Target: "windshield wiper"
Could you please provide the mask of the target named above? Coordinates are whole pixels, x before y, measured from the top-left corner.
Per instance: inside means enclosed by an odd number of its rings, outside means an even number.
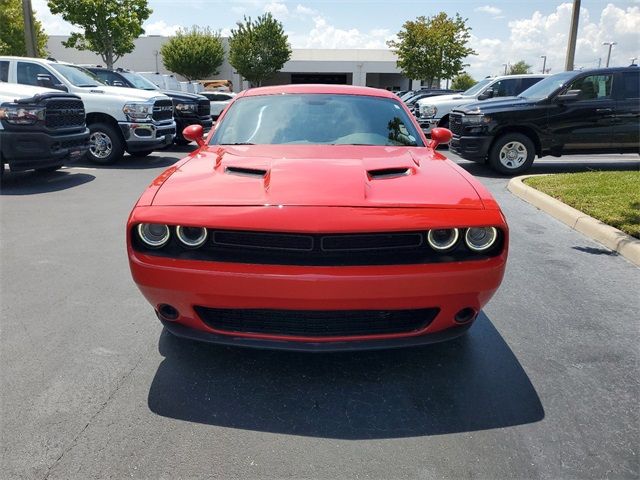
[[[248,142],[233,142],[229,143],[220,143],[220,145],[255,145],[254,143]]]

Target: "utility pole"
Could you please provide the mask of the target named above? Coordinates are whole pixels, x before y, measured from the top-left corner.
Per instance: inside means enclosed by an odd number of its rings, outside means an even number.
[[[574,69],[574,62],[576,43],[578,26],[579,20],[580,6],[581,0],[574,0],[573,5],[573,10],[568,43],[565,66],[565,71],[570,71]]]
[[[617,42],[603,42],[603,45],[608,45],[608,52],[606,64],[606,68],[608,68],[609,67],[611,52],[613,46],[617,44]]]
[[[601,68],[601,62],[602,58],[600,56],[598,59],[598,68]]]
[[[507,75],[507,71],[508,63],[506,63],[501,65],[505,66],[504,67],[504,75]]]
[[[32,57],[37,57],[37,44],[33,20],[33,16],[31,0],[22,0],[25,37],[25,44],[27,56]]]
[[[542,55],[539,57],[544,59],[543,60],[542,74],[545,74],[546,67],[546,63],[547,57],[546,55]]]

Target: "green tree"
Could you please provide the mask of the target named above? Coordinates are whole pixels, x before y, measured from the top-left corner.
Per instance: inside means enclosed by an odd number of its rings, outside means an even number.
[[[531,73],[531,65],[527,64],[524,60],[521,60],[516,63],[510,66],[508,70],[508,74],[510,75],[521,74],[527,74]]]
[[[61,14],[63,19],[81,28],[85,33],[72,33],[69,39],[63,43],[64,47],[91,51],[99,55],[108,68],[113,68],[113,64],[124,55],[133,51],[134,47],[134,40],[144,33],[142,25],[152,12],[147,4],[147,0],[48,0],[49,10],[54,14]]]
[[[0,0],[0,55],[5,55],[26,56],[24,20],[21,0]],[[43,57],[47,56],[46,46],[48,37],[44,32],[43,28],[40,22],[34,18],[34,27],[36,34],[38,56]]]
[[[166,43],[162,46],[160,52],[162,56],[164,65],[168,70],[179,74],[190,80],[207,78],[218,73],[218,69],[224,60],[225,51],[219,33],[211,31],[209,27],[203,28],[194,26],[189,30],[181,29]]]
[[[414,21],[406,21],[398,35],[398,40],[386,42],[398,57],[397,64],[405,76],[414,79],[426,80],[430,86],[437,79],[451,79],[462,71],[464,66],[463,59],[470,55],[476,55],[475,51],[467,46],[470,36],[470,28],[466,24],[467,20],[456,14],[455,18],[450,18],[444,11],[431,17],[420,16]]]
[[[473,79],[467,72],[463,72],[453,78],[451,85],[451,89],[456,90],[466,90],[470,88],[477,83],[475,79]]]
[[[289,60],[292,52],[288,42],[288,38],[284,31],[281,23],[268,12],[252,21],[250,17],[244,17],[244,22],[237,22],[237,29],[232,29],[229,41],[229,63],[245,78],[254,86],[258,86],[266,79],[282,68],[285,63]]]

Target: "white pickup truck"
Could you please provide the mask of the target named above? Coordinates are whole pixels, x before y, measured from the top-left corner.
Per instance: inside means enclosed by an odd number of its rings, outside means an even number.
[[[50,88],[75,94],[83,101],[86,114],[86,122],[90,132],[88,158],[98,164],[111,164],[121,159],[125,151],[135,156],[143,156],[172,143],[176,133],[176,126],[173,116],[173,104],[170,98],[158,92],[108,86],[104,84],[94,75],[83,68],[67,63],[35,58],[4,56],[0,57],[0,81]]]
[[[422,129],[427,134],[435,127],[449,127],[449,113],[456,107],[492,98],[516,96],[547,76],[540,74],[525,74],[523,75],[513,75],[485,78],[466,91],[459,94],[445,95],[430,97],[418,101],[415,112]]]

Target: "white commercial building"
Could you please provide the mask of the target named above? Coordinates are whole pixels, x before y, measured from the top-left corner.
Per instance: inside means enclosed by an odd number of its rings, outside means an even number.
[[[263,84],[268,85],[298,83],[336,83],[404,90],[417,87],[419,82],[410,80],[401,74],[396,65],[396,57],[390,50],[380,49],[293,49],[291,58],[277,74]],[[162,36],[147,36],[138,38],[135,42],[135,48],[133,52],[124,56],[116,62],[116,66],[143,72],[148,71],[163,73],[169,73],[163,64],[160,52],[161,46],[170,39]],[[102,64],[100,57],[92,52],[66,48],[61,44],[69,37],[53,35],[49,37],[47,48],[51,57],[57,60],[80,64]],[[239,88],[241,77],[225,59],[216,78],[231,80],[236,91],[249,86],[246,82]],[[223,40],[226,48],[226,39]]]

